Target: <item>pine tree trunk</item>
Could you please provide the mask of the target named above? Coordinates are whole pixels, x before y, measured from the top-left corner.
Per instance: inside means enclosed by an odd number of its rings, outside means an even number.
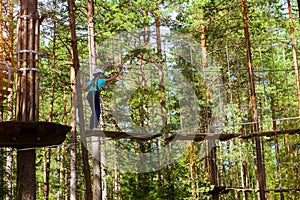
[[[59,184],[61,187],[58,188],[57,194],[56,196],[57,200],[62,200],[62,176],[63,177],[62,173],[63,175],[62,170],[62,148],[64,147],[59,146],[57,149],[57,159],[56,157],[58,164],[59,162],[58,174],[58,178],[57,178],[59,182]]]
[[[3,200],[5,196],[5,192],[6,194],[5,190],[4,179],[5,169],[4,165],[5,167],[5,161],[4,159],[0,159],[0,200]],[[0,149],[0,154],[1,158],[4,158],[5,157],[5,153],[4,153],[3,149]]]
[[[5,173],[4,168],[4,164],[5,160],[4,159],[0,159],[0,200],[3,200],[4,194],[5,196],[4,189],[4,175]],[[1,23],[0,25],[0,57],[3,57],[2,53],[3,51],[3,46],[4,42],[3,41],[3,28]],[[0,115],[0,122],[3,121],[3,105],[1,102]],[[0,19],[1,21],[3,20],[2,11],[2,0],[0,3],[0,11],[1,11],[0,15]],[[4,158],[5,156],[3,150],[4,149],[0,149],[0,154],[1,158]],[[2,73],[2,70],[1,71]]]
[[[53,40],[52,55],[52,62],[51,67],[52,69],[50,73],[52,78],[51,83],[50,105],[49,108],[49,122],[52,122],[53,120],[54,101],[55,89],[55,80],[53,74],[53,70],[55,69],[56,59],[55,51],[56,49],[56,21],[54,18],[53,27]],[[50,188],[49,187],[50,175],[51,149],[49,148],[47,149],[46,147],[44,154],[44,199],[48,199],[49,197]],[[53,5],[56,6],[56,4],[55,0],[54,0]]]
[[[93,150],[92,156],[93,168],[92,173],[93,171],[93,200],[98,200],[102,199],[102,195],[101,180],[101,175],[100,158],[100,154],[99,141],[99,137],[92,137],[92,152]]]
[[[256,97],[255,89],[254,74],[252,63],[251,47],[250,42],[250,37],[248,27],[248,20],[246,8],[246,0],[241,0],[241,4],[243,17],[244,27],[245,43],[246,41],[247,56],[248,70],[250,85],[250,95],[251,109],[253,116],[253,121],[255,122],[254,127],[254,132],[259,132],[258,115]],[[257,177],[259,188],[259,198],[260,200],[264,200],[266,199],[265,190],[265,180],[263,168],[263,159],[261,147],[261,142],[260,137],[255,137],[254,139],[256,147],[256,157],[257,171],[258,175]]]
[[[287,0],[288,8],[289,19],[290,23],[289,22],[290,28],[290,33],[292,45],[293,64],[294,65],[295,75],[297,91],[298,103],[298,113],[300,116],[300,82],[299,78],[298,61],[297,55],[296,42],[294,30],[294,25],[293,21],[292,10],[290,0]]]
[[[71,42],[71,78],[70,76],[71,87],[70,85],[71,91],[72,106],[71,111],[71,133],[70,131],[71,136],[70,140],[71,144],[71,150],[70,154],[71,158],[70,167],[70,171],[71,175],[70,180],[70,200],[76,200],[77,198],[76,193],[77,195],[77,166],[76,168],[77,161],[77,157],[76,153],[77,145],[76,122],[76,109],[77,103],[76,96],[77,98],[76,83],[76,79],[79,69],[79,60],[77,44],[76,28],[75,7],[75,2],[72,0],[68,0],[68,9],[70,22]]]
[[[196,178],[195,161],[196,160],[195,155],[194,146],[192,142],[189,145],[189,170],[191,186],[192,191],[192,195],[193,199],[197,199],[198,195],[197,187],[196,183],[198,180]]]
[[[16,113],[16,120],[21,121],[38,121],[38,93],[39,89],[38,78],[38,70],[36,70],[36,60],[39,44],[39,23],[37,9],[37,0],[21,0],[20,3],[19,30],[17,49],[18,68],[22,70],[18,74]],[[36,196],[35,152],[34,148],[30,150],[22,150],[18,151],[17,156],[17,199],[35,200]]]
[[[208,180],[210,185],[214,185],[216,187],[218,186],[217,173],[216,156],[217,152],[215,146],[215,142],[217,142],[213,139],[209,139],[211,140],[205,140],[206,152],[205,163],[206,169],[205,167],[207,180]],[[202,54],[202,68],[204,69],[208,67],[207,47],[206,42],[206,26],[202,23],[199,27],[200,38]],[[207,122],[204,128],[206,133],[210,133],[209,126],[210,116],[206,116],[206,122]],[[217,193],[212,194],[212,199],[215,200],[219,199],[219,194]],[[209,97],[210,96],[207,96],[207,101]],[[203,18],[203,16],[200,17]],[[211,108],[206,108],[209,109]]]
[[[167,120],[166,101],[165,87],[164,78],[164,74],[162,48],[161,34],[160,29],[161,31],[161,26],[160,17],[158,13],[159,9],[159,3],[157,0],[156,3],[155,12],[152,13],[154,17],[156,30],[156,41],[157,57],[158,55],[157,62],[157,66],[159,78],[159,84],[160,100],[159,98],[161,113],[161,126],[164,127],[168,124]],[[164,177],[164,182],[168,189],[166,195],[169,198],[174,198],[173,194],[174,186],[172,183],[171,178],[169,173],[166,173]],[[167,156],[169,155],[170,149],[170,144],[168,143],[166,147],[165,147],[167,151]],[[168,165],[167,168],[168,171],[172,170],[170,165]],[[169,137],[167,133],[165,137]],[[171,159],[167,157],[166,160],[167,160]],[[158,159],[160,160],[159,156]]]
[[[51,154],[51,150],[50,148],[46,148],[44,152],[44,199],[47,200],[49,199],[49,195],[50,187],[49,189],[50,173],[50,166]]]
[[[7,189],[6,200],[9,200],[13,199],[13,163],[14,159],[13,154],[13,148],[7,148],[6,165],[6,183]],[[8,26],[8,30],[9,36],[8,34],[9,39],[8,48],[8,57],[11,58],[13,57],[14,49],[14,26],[13,21],[14,17],[13,8],[13,1],[9,1],[9,14],[8,16],[11,21],[10,21]],[[13,97],[13,92],[12,88],[9,88],[10,93],[8,96],[8,121],[12,120],[13,116],[13,108],[14,110],[13,103],[12,99]],[[11,59],[10,58],[8,62],[10,66],[14,65],[13,64]],[[11,79],[11,83],[15,82]]]
[[[248,181],[247,176],[248,166],[246,162],[245,161],[241,161],[243,162],[240,162],[241,180],[242,184],[242,188],[247,188],[248,186]],[[240,118],[242,117],[242,113],[241,96],[239,90],[237,90],[237,97],[238,113],[238,117]],[[243,194],[243,200],[248,200],[248,194],[247,192],[243,190],[242,192]],[[240,75],[238,75],[238,86],[240,89]],[[242,145],[244,141],[243,140],[242,138],[239,139],[240,145]],[[241,127],[238,131],[238,133],[242,135],[242,129]],[[242,150],[239,150],[239,153],[242,158]]]
[[[92,169],[93,177],[93,200],[98,200],[102,199],[102,189],[101,185],[102,179],[101,173],[100,150],[100,144],[99,140],[100,138],[96,136],[92,136],[92,153],[93,171]],[[87,1],[88,5],[88,10],[87,14],[88,20],[88,34],[89,54],[89,58],[90,78],[94,77],[93,76],[92,73],[96,67],[96,52],[94,36],[95,35],[94,26],[94,2],[93,0],[89,0]]]
[[[60,200],[68,199],[69,193],[68,187],[67,187],[69,184],[68,179],[69,181],[68,174],[68,165],[67,165],[63,162],[69,160],[67,152],[67,147],[65,146],[61,146],[63,147],[58,147],[58,162],[60,163],[59,172],[59,183],[60,187],[57,195],[57,199]],[[64,124],[67,124],[67,117],[68,113],[67,110],[68,100],[66,97],[66,88],[64,88],[63,93],[63,100],[64,104],[63,109],[63,118]]]
[[[280,158],[280,154],[278,140],[278,136],[276,135],[274,136],[275,150],[275,154],[276,164],[279,182],[279,189],[282,189],[283,184],[282,180],[281,163]],[[273,93],[271,93],[270,96],[271,105],[272,119],[273,123],[272,121],[273,130],[276,131],[277,129],[276,115],[276,111],[275,98]],[[272,75],[274,75],[275,74],[271,74],[269,77],[270,85],[273,85],[274,83]],[[280,200],[284,200],[284,193],[282,192],[280,192]],[[272,61],[274,64],[274,58],[272,55]],[[261,58],[261,63],[262,61],[262,56]],[[273,52],[272,50],[272,54],[273,56]]]
[[[7,187],[6,192],[6,200],[12,200],[13,198],[13,159],[13,149],[11,148],[7,148],[6,163],[6,183]]]

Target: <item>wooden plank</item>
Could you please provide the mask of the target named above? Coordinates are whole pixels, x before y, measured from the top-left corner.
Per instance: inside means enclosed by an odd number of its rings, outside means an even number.
[[[7,122],[0,122],[0,147],[40,147],[44,146],[57,145],[62,143],[66,139],[66,134],[70,131],[70,127],[68,126],[57,124],[58,123],[46,122],[14,121]]]

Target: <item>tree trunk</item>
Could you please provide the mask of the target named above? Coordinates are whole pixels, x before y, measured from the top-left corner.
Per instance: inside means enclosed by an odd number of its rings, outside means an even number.
[[[6,183],[7,187],[6,192],[6,200],[10,200],[13,199],[13,167],[13,149],[11,148],[7,148],[6,163]]]
[[[101,178],[100,156],[99,141],[99,137],[93,137],[92,143],[93,149],[92,147],[93,155],[92,153],[93,171],[93,200],[101,200],[102,198]],[[97,152],[96,150],[98,149],[99,151]],[[94,140],[95,139],[97,140]]]
[[[192,191],[192,195],[193,199],[197,199],[198,198],[198,194],[196,182],[199,181],[196,178],[196,172],[195,167],[196,169],[195,162],[196,158],[195,153],[195,148],[192,142],[190,143],[189,144],[189,170],[191,186]]]
[[[39,23],[37,9],[37,0],[20,0],[19,30],[17,49],[17,54],[18,68],[21,70],[18,74],[16,113],[16,120],[21,121],[38,121],[38,93],[39,89],[38,80],[38,70],[36,70],[36,62],[39,44]],[[17,153],[17,199],[21,199],[32,200],[36,198],[35,150],[33,149],[29,150],[19,150]]]
[[[277,171],[278,175],[279,189],[281,190],[283,186],[282,175],[281,167],[280,152],[278,141],[278,136],[276,135],[274,136],[275,150],[275,155]],[[276,113],[276,105],[275,99],[276,99],[273,93],[271,93],[270,96],[271,106],[272,118],[272,122],[273,130],[275,131],[277,130]],[[276,74],[271,74],[269,77],[270,86],[274,84],[273,78],[275,75]],[[284,200],[284,193],[282,192],[280,192],[280,200]],[[272,59],[273,64],[275,64],[274,59],[274,57],[272,55]],[[262,56],[261,58],[261,63],[262,61]],[[272,54],[273,55],[273,52],[272,50]]]
[[[208,180],[210,185],[214,185],[216,187],[218,186],[217,175],[216,155],[217,153],[215,146],[215,142],[217,142],[213,139],[209,139],[211,140],[205,140],[206,149],[205,166],[207,180]],[[204,69],[208,67],[207,47],[206,42],[206,28],[205,24],[201,24],[198,30],[200,34],[201,49],[202,55],[202,68]],[[207,122],[204,128],[205,128],[204,132],[210,132],[209,127],[210,116],[206,115],[207,118],[205,119]],[[219,199],[219,194],[215,192],[212,196],[212,199],[215,200]],[[207,100],[210,98],[208,94],[207,96]],[[202,18],[203,21],[203,16],[199,17]]]
[[[50,187],[49,189],[50,173],[50,166],[51,154],[51,150],[50,148],[46,148],[44,152],[44,199],[47,200],[49,199],[49,193]]]
[[[207,170],[206,172],[208,176],[208,180],[210,184],[210,185],[214,185],[214,187],[216,187],[218,186],[217,175],[217,171],[216,154],[216,147],[215,143],[216,141],[212,139],[208,139],[210,140],[206,140],[205,142],[207,146],[206,148],[207,152],[206,158],[207,166]],[[212,195],[212,199],[214,200],[218,200],[219,198],[219,194],[217,193],[213,193]]]
[[[0,200],[3,200],[5,194],[4,189],[4,175],[5,173],[4,168],[4,164],[5,160],[4,159],[0,159],[0,194],[3,194],[1,195],[0,196]],[[2,24],[0,24],[0,57],[3,57],[3,43],[4,45],[3,38],[3,28]],[[0,113],[0,122],[3,121],[3,104],[1,104]],[[2,0],[0,3],[0,12],[1,10],[0,16],[0,20],[3,21],[2,6]],[[0,154],[1,158],[4,158],[5,156],[3,150],[4,149],[0,149]],[[1,71],[2,73],[2,70]]]
[[[298,19],[300,23],[300,0],[297,0],[298,12]]]
[[[76,29],[75,6],[75,2],[72,0],[68,0],[68,8],[70,24],[71,40],[71,70],[70,68],[71,74],[70,80],[71,84],[71,97],[72,101],[71,112],[71,140],[70,138],[71,146],[71,150],[70,154],[71,156],[70,171],[71,175],[70,180],[70,200],[75,200],[77,199],[76,195],[77,191],[77,170],[76,165],[77,163],[76,158],[77,160],[76,151],[77,146],[76,129],[76,110],[77,102],[76,98],[77,94],[76,87],[76,78],[78,73],[79,67],[79,60],[77,44]]]
[[[57,159],[56,157],[58,164],[59,162],[58,177],[59,185],[63,186],[62,182],[63,178],[61,177],[63,177],[63,173],[62,160],[63,160],[62,157],[62,148],[64,148],[59,146],[57,150]],[[61,192],[63,187],[59,187],[58,191],[57,192],[57,197],[56,195],[57,200],[62,200],[62,192]]]
[[[61,186],[57,194],[57,199],[60,200],[68,199],[69,193],[68,187],[67,187],[69,184],[68,179],[69,181],[68,174],[68,170],[67,165],[65,165],[63,161],[69,160],[67,152],[67,147],[65,146],[60,146],[62,147],[58,147],[58,162],[60,163],[59,172],[59,185]],[[64,104],[63,108],[64,108],[63,112],[64,118],[63,117],[64,124],[67,124],[67,119],[68,111],[67,107],[68,103],[68,99],[66,97],[66,87],[64,87],[63,96],[63,100]]]
[[[56,47],[56,19],[54,16],[53,25],[53,37],[52,39],[53,43],[52,50],[52,62],[51,67],[52,69],[50,73],[52,78],[51,83],[50,105],[49,108],[49,121],[52,122],[53,120],[54,99],[55,91],[55,79],[53,75],[53,70],[55,69],[56,59],[56,53],[55,55]],[[49,197],[49,193],[50,187],[49,189],[50,173],[51,151],[51,149],[49,148],[47,149],[46,147],[44,154],[44,199],[48,199]],[[54,0],[53,2],[54,8],[56,5],[56,0]]]
[[[93,175],[93,197],[92,195],[93,200],[98,200],[102,199],[102,189],[101,185],[102,179],[101,175],[100,148],[100,144],[99,140],[100,138],[96,136],[92,137],[92,153],[93,171],[92,169]],[[92,80],[93,76],[93,72],[96,67],[96,56],[95,39],[94,34],[95,36],[94,23],[94,2],[93,0],[89,0],[87,1],[88,5],[88,10],[87,14],[88,20],[88,35],[89,55],[89,59],[90,77]]]
[[[13,199],[13,159],[13,148],[7,148],[6,165],[6,181],[7,189],[6,200],[10,200]],[[13,8],[14,6],[13,1],[9,1],[9,17],[10,21],[8,26],[8,30],[9,36],[8,34],[9,39],[8,48],[8,58],[12,58],[14,53],[14,26],[13,22],[14,16]],[[13,96],[13,92],[12,88],[9,88],[10,93],[8,96],[8,116],[7,120],[9,121],[12,120],[13,116],[13,108],[14,110],[12,98]],[[13,66],[12,60],[10,59],[7,61],[11,67],[12,66]],[[14,79],[10,81],[13,83]]]
[[[0,159],[0,200],[3,200],[5,196],[5,192],[6,194],[5,190],[4,179],[5,169],[4,165],[5,167],[5,161],[4,159]],[[3,149],[0,149],[0,154],[1,158],[4,158],[5,157],[5,153],[4,153]]]
[[[252,60],[251,49],[249,32],[248,27],[248,20],[246,8],[246,0],[241,0],[241,4],[243,17],[244,27],[245,43],[246,41],[247,56],[248,70],[250,85],[250,97],[251,107],[253,115],[253,121],[255,122],[254,127],[254,132],[258,132],[259,130],[258,117],[255,88],[254,75],[253,67],[252,64]],[[261,142],[260,137],[255,137],[256,153],[256,160],[258,176],[259,190],[259,196],[260,200],[264,200],[266,199],[265,192],[265,177],[263,169],[263,164],[261,148]]]
[[[160,29],[161,31],[161,26],[160,17],[157,11],[159,11],[159,1],[156,1],[156,3],[155,12],[153,12],[153,16],[155,21],[156,33],[156,38],[157,60],[157,66],[159,78],[159,88],[160,96],[159,103],[160,101],[161,122],[161,126],[164,127],[168,124],[167,119],[166,98],[165,90],[164,75],[163,60],[162,47],[161,34]],[[174,186],[172,183],[171,178],[169,173],[165,173],[164,178],[164,183],[168,188],[166,196],[167,195],[170,199],[174,198],[173,194]],[[166,147],[167,152],[167,156],[169,155],[170,149],[170,144],[168,143]],[[172,170],[170,165],[168,165],[167,168],[168,171]],[[167,138],[169,134],[167,134],[163,137]],[[166,158],[167,162],[168,162],[170,158],[168,157]],[[158,160],[160,160],[160,157],[158,157]],[[160,173],[159,176],[161,176]]]
[[[287,0],[288,8],[289,18],[290,24],[289,22],[290,28],[290,32],[292,43],[292,47],[293,63],[295,72],[296,84],[297,89],[298,105],[298,113],[300,116],[300,82],[299,78],[298,61],[297,55],[296,42],[294,32],[294,25],[293,21],[292,10],[290,0]]]

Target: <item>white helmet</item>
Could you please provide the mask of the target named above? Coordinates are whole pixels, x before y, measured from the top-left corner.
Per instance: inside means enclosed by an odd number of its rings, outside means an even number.
[[[94,68],[93,75],[101,74],[104,74],[104,71],[102,69],[96,68],[95,70]]]

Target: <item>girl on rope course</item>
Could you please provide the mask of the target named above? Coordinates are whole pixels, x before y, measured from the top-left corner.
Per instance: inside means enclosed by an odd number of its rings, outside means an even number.
[[[93,73],[93,79],[88,81],[88,82],[83,84],[83,90],[88,91],[87,98],[88,102],[92,112],[90,119],[90,129],[97,129],[99,124],[100,112],[100,91],[103,85],[116,79],[120,74],[121,67],[118,68],[118,73],[117,73],[111,77],[107,78],[105,77],[104,73],[105,73],[102,69],[96,68]]]

